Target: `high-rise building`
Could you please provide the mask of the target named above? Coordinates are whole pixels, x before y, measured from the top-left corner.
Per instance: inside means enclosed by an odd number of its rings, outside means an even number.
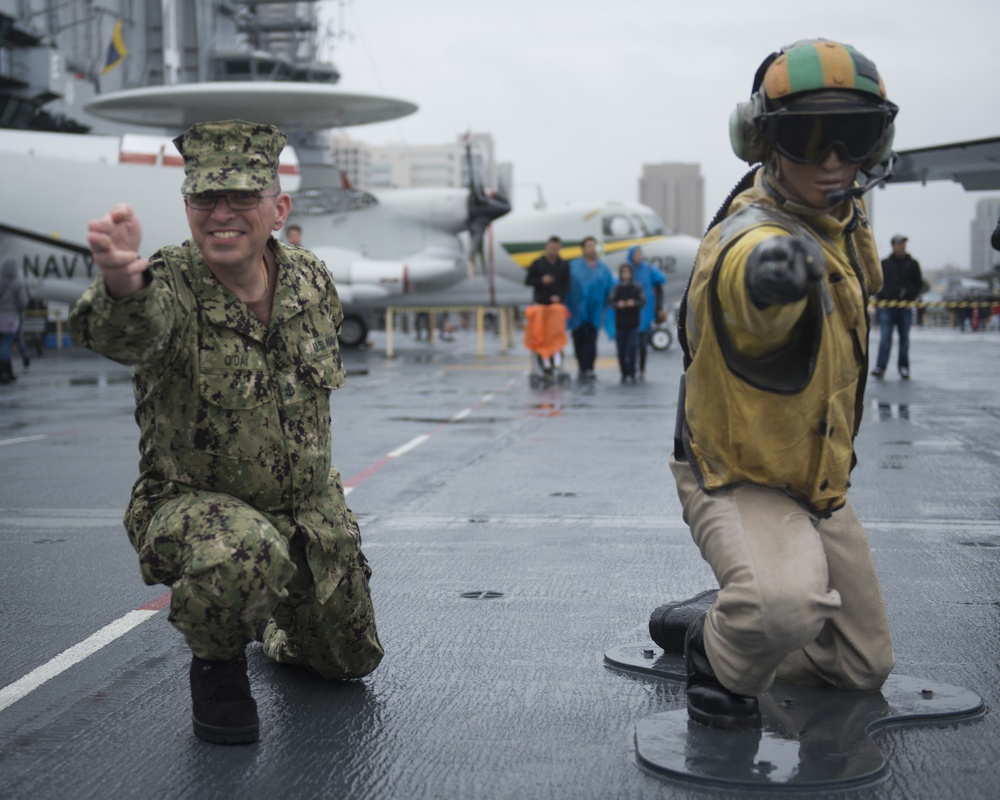
[[[370,189],[395,188],[463,187],[468,185],[465,136],[460,134],[452,144],[430,145],[388,145],[371,148]],[[471,135],[472,153],[476,169],[487,186],[494,185],[495,165],[493,140],[490,134],[479,133]]]
[[[700,238],[704,233],[704,184],[699,164],[671,163],[643,164],[643,172],[639,182],[639,201],[653,209],[657,213],[668,229]]]
[[[333,135],[330,141],[330,153],[333,163],[353,188],[364,189],[370,187],[371,173],[371,148],[366,144],[341,135]]]
[[[335,135],[330,138],[331,155],[337,166],[355,188],[369,190],[407,188],[458,188],[467,186],[469,181],[466,151],[466,135],[459,135],[454,143],[437,145],[369,145],[342,135]],[[486,188],[511,185],[512,165],[495,163],[493,136],[487,133],[474,133],[469,135],[474,168]]]
[[[991,237],[1000,217],[1000,197],[991,197],[978,200],[976,204],[976,214],[970,226],[970,268],[974,275],[992,271],[994,266],[1000,264],[1000,253],[992,249],[991,242]]]

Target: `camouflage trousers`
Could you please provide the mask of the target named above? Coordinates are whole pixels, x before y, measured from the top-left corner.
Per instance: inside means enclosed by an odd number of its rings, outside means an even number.
[[[265,514],[231,495],[194,491],[170,498],[157,507],[138,546],[143,577],[149,583],[166,583],[172,592],[169,621],[183,634],[195,656],[211,660],[232,659],[255,635],[258,623],[267,620],[262,645],[264,654],[276,661],[308,667],[328,679],[358,678],[373,671],[384,654],[377,634],[368,583],[371,571],[361,549],[357,523],[341,497],[332,500],[338,514],[315,513],[306,525],[287,514]]]

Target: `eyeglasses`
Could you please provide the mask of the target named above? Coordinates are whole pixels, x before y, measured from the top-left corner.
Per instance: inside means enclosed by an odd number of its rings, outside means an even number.
[[[890,116],[879,110],[857,112],[818,114],[814,113],[778,112],[762,116],[758,122],[761,135],[781,154],[795,162],[803,164],[815,164],[822,160],[832,147],[836,147],[849,163],[861,163],[873,155],[882,142]]]
[[[276,197],[280,192],[272,194],[261,195],[254,192],[241,191],[224,193],[206,192],[185,195],[185,203],[189,209],[201,211],[209,211],[214,209],[219,199],[224,199],[231,210],[238,211],[244,211],[256,209],[259,205],[261,199],[265,197]]]

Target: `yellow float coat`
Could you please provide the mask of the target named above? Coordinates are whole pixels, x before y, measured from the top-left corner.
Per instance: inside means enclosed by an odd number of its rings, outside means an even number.
[[[854,460],[853,441],[860,423],[867,366],[869,295],[881,289],[882,277],[876,246],[860,200],[845,202],[828,213],[783,205],[759,169],[752,187],[735,198],[725,218],[705,235],[689,289],[686,328],[691,362],[686,371],[682,444],[703,489],[710,492],[742,481],[784,490],[823,517],[844,505]],[[826,261],[824,279],[813,285],[805,298],[791,304],[758,309],[749,299],[745,277],[746,260],[756,246],[772,236],[809,236],[820,244]]]

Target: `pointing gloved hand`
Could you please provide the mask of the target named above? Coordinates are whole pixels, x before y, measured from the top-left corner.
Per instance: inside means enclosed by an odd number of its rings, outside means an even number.
[[[773,305],[782,305],[794,302],[804,297],[809,289],[809,285],[822,279],[825,272],[825,261],[820,246],[810,238],[791,236],[774,236],[759,243],[750,254],[746,266],[745,277],[749,298],[757,308],[764,309]]]

